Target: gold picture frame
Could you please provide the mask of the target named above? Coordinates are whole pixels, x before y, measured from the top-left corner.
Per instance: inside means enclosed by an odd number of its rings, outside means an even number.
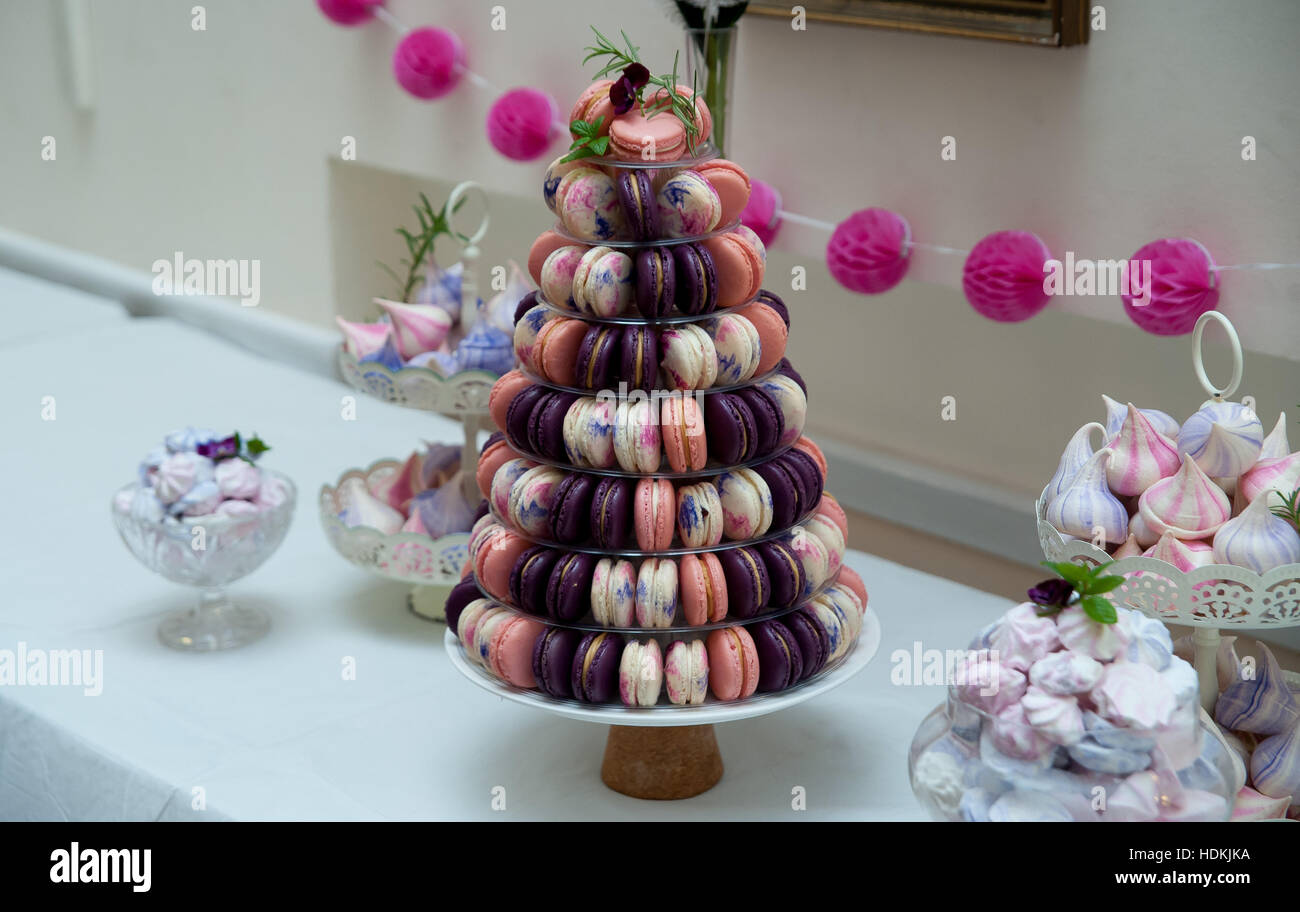
[[[805,0],[800,4],[809,20],[1023,43],[1041,46],[1062,47],[1088,43],[1090,0]],[[750,1],[747,11],[760,15],[790,19],[796,14],[794,5],[779,5],[768,0]]]

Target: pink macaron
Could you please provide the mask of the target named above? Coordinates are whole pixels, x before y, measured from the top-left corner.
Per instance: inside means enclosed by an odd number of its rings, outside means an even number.
[[[851,589],[857,596],[864,610],[868,603],[868,594],[864,582],[859,574],[847,565],[841,565],[836,582]]]
[[[490,495],[492,482],[496,472],[504,463],[518,456],[505,440],[497,440],[487,446],[480,455],[475,471],[477,484],[481,494],[485,499]]]
[[[638,547],[644,551],[662,551],[672,546],[676,504],[673,483],[666,479],[645,478],[638,481],[634,495],[634,528]]]
[[[536,687],[536,680],[533,672],[532,659],[537,638],[543,631],[543,625],[534,619],[512,614],[496,626],[489,644],[489,666],[494,673],[511,685],[522,688]]]
[[[744,698],[752,695],[757,688],[759,675],[759,663],[756,646],[750,634],[743,627],[735,626],[712,631],[706,639],[706,646],[709,658],[709,670],[710,688],[717,699],[727,701]]]
[[[629,111],[614,118],[609,129],[609,151],[614,157],[626,161],[672,161],[682,158],[686,150],[687,133],[684,126],[674,113],[665,109],[646,117],[638,106]]]
[[[753,325],[759,337],[761,350],[755,374],[760,375],[765,374],[773,369],[785,355],[788,340],[789,328],[776,310],[764,303],[756,302],[746,306],[737,312]]]
[[[664,451],[672,470],[676,472],[698,471],[704,468],[708,457],[703,412],[695,398],[690,396],[672,395],[662,399],[660,426]]]
[[[601,118],[600,125],[594,135],[604,135],[608,133],[610,125],[615,115],[613,104],[609,97],[609,91],[615,80],[611,79],[600,79],[589,85],[580,95],[572,107],[569,116],[569,123],[580,120],[592,125]],[[579,136],[571,132],[571,137],[578,140]]]
[[[737,220],[747,204],[750,196],[751,184],[749,176],[738,164],[725,159],[715,159],[698,165],[696,169],[713,187],[720,202],[721,212],[719,224],[725,225]]]
[[[475,558],[475,571],[479,580],[495,597],[504,601],[509,599],[509,583],[510,573],[517,559],[534,544],[530,541],[512,532],[506,531],[481,548]]]
[[[845,511],[835,498],[828,493],[824,493],[817,507],[816,514],[829,517],[839,528],[847,539],[848,533],[848,520]]]
[[[515,396],[534,383],[517,369],[503,374],[494,384],[490,391],[488,406],[489,413],[498,429],[504,432],[506,428],[506,418],[509,407]]]
[[[559,248],[572,245],[572,241],[553,230],[543,231],[534,242],[530,250],[528,258],[528,271],[535,284],[540,287],[542,286],[543,265],[552,252]]]
[[[734,232],[727,232],[701,241],[712,257],[717,277],[719,308],[733,307],[752,300],[760,289],[764,274],[764,264],[753,246]]]
[[[728,604],[728,593],[723,569],[719,558],[712,552],[684,555],[679,562],[679,588],[685,622],[694,626],[721,621],[727,616]]]
[[[557,318],[546,323],[539,332],[534,346],[533,357],[535,369],[543,376],[558,384],[574,387],[577,381],[577,355],[588,326],[579,319]]]

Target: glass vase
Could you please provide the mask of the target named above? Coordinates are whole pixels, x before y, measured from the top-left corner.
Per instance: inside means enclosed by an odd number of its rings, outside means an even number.
[[[713,122],[711,141],[725,158],[728,151],[727,142],[732,88],[736,54],[738,29],[735,25],[724,28],[685,29],[686,39],[684,85],[692,85],[708,106]]]

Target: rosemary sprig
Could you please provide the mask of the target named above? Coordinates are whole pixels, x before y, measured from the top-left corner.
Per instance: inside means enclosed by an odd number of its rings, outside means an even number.
[[[400,260],[399,264],[406,267],[406,278],[402,278],[392,269],[382,262],[376,262],[402,289],[398,300],[406,302],[421,277],[422,268],[427,259],[432,259],[436,239],[444,234],[465,239],[451,229],[446,203],[435,213],[425,193],[419,195],[420,203],[412,207],[419,221],[419,230],[414,232],[402,227],[395,229],[405,242],[409,256]],[[463,203],[463,199],[456,206],[457,211]]]
[[[1300,488],[1287,495],[1277,492],[1284,505],[1280,507],[1272,507],[1271,512],[1275,515],[1295,525],[1300,525]],[[1260,496],[1267,496],[1266,493]]]

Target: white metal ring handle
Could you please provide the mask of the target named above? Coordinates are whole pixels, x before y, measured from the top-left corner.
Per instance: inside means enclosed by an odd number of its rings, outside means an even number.
[[[1230,320],[1223,314],[1215,310],[1204,312],[1198,319],[1193,330],[1193,361],[1197,379],[1210,396],[1219,400],[1233,396],[1240,384],[1243,373],[1243,354],[1239,337]],[[1205,370],[1203,355],[1203,337],[1206,326],[1212,321],[1220,323],[1226,333],[1231,350],[1233,362],[1231,379],[1226,387],[1220,390],[1210,380]]]
[[[489,224],[488,199],[484,188],[475,181],[464,181],[454,187],[449,196],[447,203],[447,224],[457,238],[468,247],[474,247],[486,235]],[[483,213],[482,220],[476,229],[471,233],[465,233],[457,230],[454,225],[456,212],[461,203],[475,190],[482,197]]]

